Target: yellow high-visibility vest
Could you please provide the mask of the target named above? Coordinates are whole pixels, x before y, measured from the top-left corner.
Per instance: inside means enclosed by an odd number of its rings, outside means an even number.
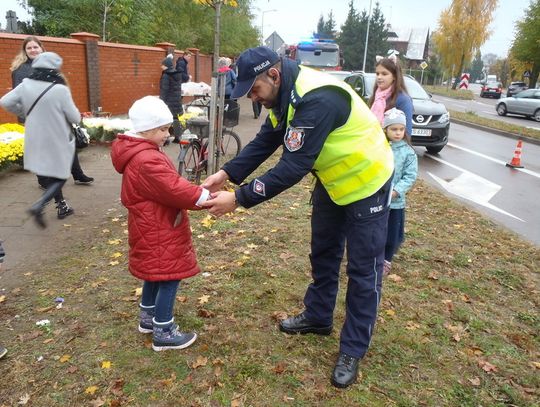
[[[346,123],[329,134],[319,155],[313,167],[314,172],[325,188],[333,202],[339,205],[346,205],[370,196],[380,189],[392,175],[394,167],[391,148],[377,119],[359,96],[347,84],[320,72],[300,65],[300,71],[294,86],[297,96],[302,97],[312,90],[328,86],[338,87],[344,90],[350,95],[351,111]],[[295,110],[289,101],[286,123],[289,126],[295,114]],[[274,127],[278,125],[278,120],[271,109],[269,116]]]

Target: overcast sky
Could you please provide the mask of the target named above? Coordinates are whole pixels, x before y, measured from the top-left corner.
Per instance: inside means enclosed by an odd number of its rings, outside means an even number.
[[[347,16],[349,8],[349,0],[253,0],[253,12],[256,16],[253,24],[261,27],[263,18],[262,12],[266,10],[278,10],[264,12],[264,37],[267,38],[274,30],[288,43],[293,43],[303,38],[309,37],[316,28],[321,13],[326,20],[331,9],[338,28],[343,24]],[[396,27],[415,27],[428,26],[432,32],[437,28],[440,13],[451,4],[452,0],[379,0],[380,6],[387,22]],[[494,20],[490,28],[493,32],[490,38],[481,48],[482,55],[493,53],[501,57],[506,56],[514,36],[514,22],[523,18],[531,0],[499,0],[499,5],[494,14]],[[356,10],[369,10],[370,0],[354,0],[353,4]],[[376,0],[372,2],[374,8]]]
[[[288,43],[293,43],[309,37],[316,28],[321,13],[326,20],[331,9],[339,28],[347,18],[349,0],[253,0],[254,25],[261,27],[264,13],[264,35],[266,39],[274,30]],[[382,11],[387,21],[397,27],[414,27],[429,26],[431,31],[436,29],[440,12],[451,4],[451,0],[379,0]],[[493,53],[500,57],[506,56],[514,36],[514,23],[518,20],[522,19],[531,0],[499,0],[499,5],[495,13],[494,21],[490,28],[493,32],[490,38],[481,48],[482,54]],[[27,20],[28,16],[22,8],[17,4],[17,0],[0,0],[0,21],[3,29],[6,25],[5,15],[7,10],[11,9],[15,10],[20,20]],[[370,0],[354,0],[354,5],[357,10],[369,10]]]

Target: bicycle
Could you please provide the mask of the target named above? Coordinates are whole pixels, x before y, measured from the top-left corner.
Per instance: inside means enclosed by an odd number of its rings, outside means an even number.
[[[186,127],[190,131],[187,135],[185,131],[180,141],[180,150],[178,158],[179,163],[178,168],[178,173],[190,182],[200,183],[203,171],[207,173],[208,168],[208,160],[209,120],[202,118],[193,118],[187,120]],[[239,137],[232,129],[238,124],[239,114],[239,104],[234,100],[226,100],[224,107],[222,139],[220,144],[219,155],[226,161],[230,160],[238,155],[241,149],[241,142]],[[197,105],[191,106],[203,106],[199,100]]]

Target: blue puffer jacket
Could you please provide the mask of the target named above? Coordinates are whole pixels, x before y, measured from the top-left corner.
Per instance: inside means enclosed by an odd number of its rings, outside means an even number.
[[[417,177],[418,167],[418,163],[416,154],[412,147],[403,140],[396,142],[391,142],[391,146],[394,156],[394,162],[395,170],[392,182],[393,189],[400,195],[392,199],[390,206],[391,209],[403,209],[406,205],[406,194],[413,185]]]

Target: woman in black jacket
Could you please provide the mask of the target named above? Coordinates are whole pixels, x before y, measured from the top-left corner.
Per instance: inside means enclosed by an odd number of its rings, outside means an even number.
[[[183,115],[183,110],[181,100],[181,93],[182,77],[180,72],[176,71],[173,67],[173,57],[170,53],[162,62],[162,74],[160,80],[160,99],[162,99],[168,107],[173,116],[173,130],[174,142],[178,143],[180,141],[181,133],[181,126],[177,115]]]

